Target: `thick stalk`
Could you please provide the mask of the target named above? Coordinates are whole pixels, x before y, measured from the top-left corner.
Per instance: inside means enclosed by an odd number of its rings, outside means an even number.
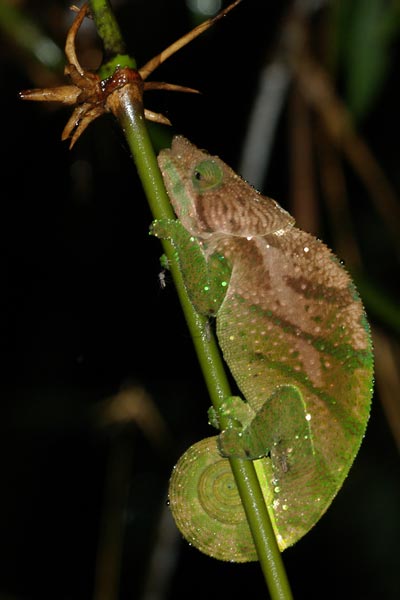
[[[282,560],[257,476],[252,462],[238,459],[230,459],[231,466],[253,537],[259,559],[271,596],[272,600],[290,600],[292,596]],[[130,88],[127,86],[116,94],[116,100],[119,105],[114,112],[123,130],[133,156],[147,196],[154,218],[172,217],[172,211],[146,127],[140,104],[132,96]],[[189,328],[212,402],[216,410],[231,393],[224,369],[218,346],[213,335],[208,329],[207,319],[196,312],[186,293],[181,274],[176,263],[174,250],[169,242],[164,241],[163,245],[185,317]]]
[[[142,87],[139,82],[132,82],[114,92],[107,103],[121,126],[131,151],[153,215],[154,219],[173,218],[173,214],[145,123],[142,99]],[[292,596],[284,567],[256,473],[252,462],[232,458],[230,462],[257,551],[259,559],[272,600],[291,600]],[[216,409],[231,393],[217,344],[213,335],[209,330],[207,319],[196,312],[187,295],[172,245],[163,239],[163,248],[169,262],[171,272],[181,304],[193,341],[212,402]],[[95,11],[95,1],[90,8]]]

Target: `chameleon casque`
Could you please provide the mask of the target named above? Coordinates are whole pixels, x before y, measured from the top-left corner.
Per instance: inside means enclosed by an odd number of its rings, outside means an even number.
[[[160,151],[158,161],[177,219],[154,221],[151,232],[158,237],[172,241],[190,299],[199,313],[216,318],[216,334],[225,360],[244,398],[228,398],[223,409],[232,424],[218,435],[204,440],[191,447],[178,462],[171,477],[169,496],[170,506],[178,527],[189,542],[205,553],[220,559],[241,562],[258,559],[227,457],[250,459],[254,462],[280,549],[290,546],[307,533],[323,514],[342,485],[357,453],[368,421],[373,384],[373,355],[369,328],[361,301],[349,275],[329,248],[313,236],[295,227],[293,218],[273,200],[258,193],[219,158],[200,150],[182,136],[175,136],[171,148]]]

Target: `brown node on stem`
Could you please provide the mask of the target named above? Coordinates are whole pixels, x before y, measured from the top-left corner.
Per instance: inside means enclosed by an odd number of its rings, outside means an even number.
[[[65,54],[68,61],[64,73],[71,79],[71,84],[50,88],[24,90],[20,92],[20,98],[24,100],[60,102],[64,104],[76,106],[62,133],[62,140],[70,139],[70,150],[90,123],[103,114],[112,111],[111,106],[108,100],[109,96],[128,84],[137,88],[135,96],[143,107],[143,91],[160,90],[199,93],[198,90],[187,87],[164,82],[145,82],[148,76],[169,57],[205,31],[239,4],[242,0],[235,0],[232,4],[218,13],[215,17],[208,19],[172,44],[137,70],[126,67],[122,68],[117,68],[112,76],[102,81],[96,73],[86,70],[80,65],[76,52],[75,40],[80,27],[85,17],[90,16],[89,7],[85,3],[79,10],[75,5],[70,8],[77,14],[68,32],[65,45]],[[163,115],[144,108],[144,118],[162,124],[171,125],[169,119]]]

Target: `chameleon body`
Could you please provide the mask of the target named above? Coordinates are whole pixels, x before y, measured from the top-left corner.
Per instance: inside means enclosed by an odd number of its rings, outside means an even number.
[[[172,241],[190,299],[198,312],[216,318],[217,337],[225,360],[244,398],[228,398],[221,410],[233,423],[218,436],[196,443],[178,462],[171,479],[169,497],[173,515],[184,536],[203,552],[224,560],[244,561],[257,559],[250,534],[226,457],[235,457],[254,460],[280,549],[292,545],[318,521],[342,485],[357,453],[368,421],[373,381],[373,361],[370,334],[363,307],[351,278],[335,256],[321,241],[294,226],[294,219],[273,200],[258,193],[219,158],[200,150],[182,136],[175,136],[171,148],[160,152],[158,162],[178,220],[156,220],[152,226],[152,234]]]

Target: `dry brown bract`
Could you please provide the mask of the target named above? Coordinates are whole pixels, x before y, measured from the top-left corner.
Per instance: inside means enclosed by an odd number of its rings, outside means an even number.
[[[112,77],[102,80],[97,74],[83,69],[78,60],[75,49],[75,39],[82,22],[89,11],[87,4],[82,5],[67,35],[65,47],[65,52],[68,63],[64,70],[71,80],[72,84],[50,88],[25,90],[20,92],[20,97],[25,100],[44,101],[54,101],[76,106],[62,133],[62,141],[71,138],[70,149],[90,123],[103,114],[111,110],[108,100],[111,95],[129,83],[136,83],[142,104],[142,93],[147,90],[161,89],[165,90],[198,93],[198,91],[190,88],[163,82],[145,82],[146,78],[171,55],[207,29],[237,5],[242,0],[237,0],[215,17],[206,21],[181,38],[147,63],[139,70],[125,68],[116,70]],[[145,117],[149,120],[164,124],[171,125],[170,121],[163,115],[144,109]]]

